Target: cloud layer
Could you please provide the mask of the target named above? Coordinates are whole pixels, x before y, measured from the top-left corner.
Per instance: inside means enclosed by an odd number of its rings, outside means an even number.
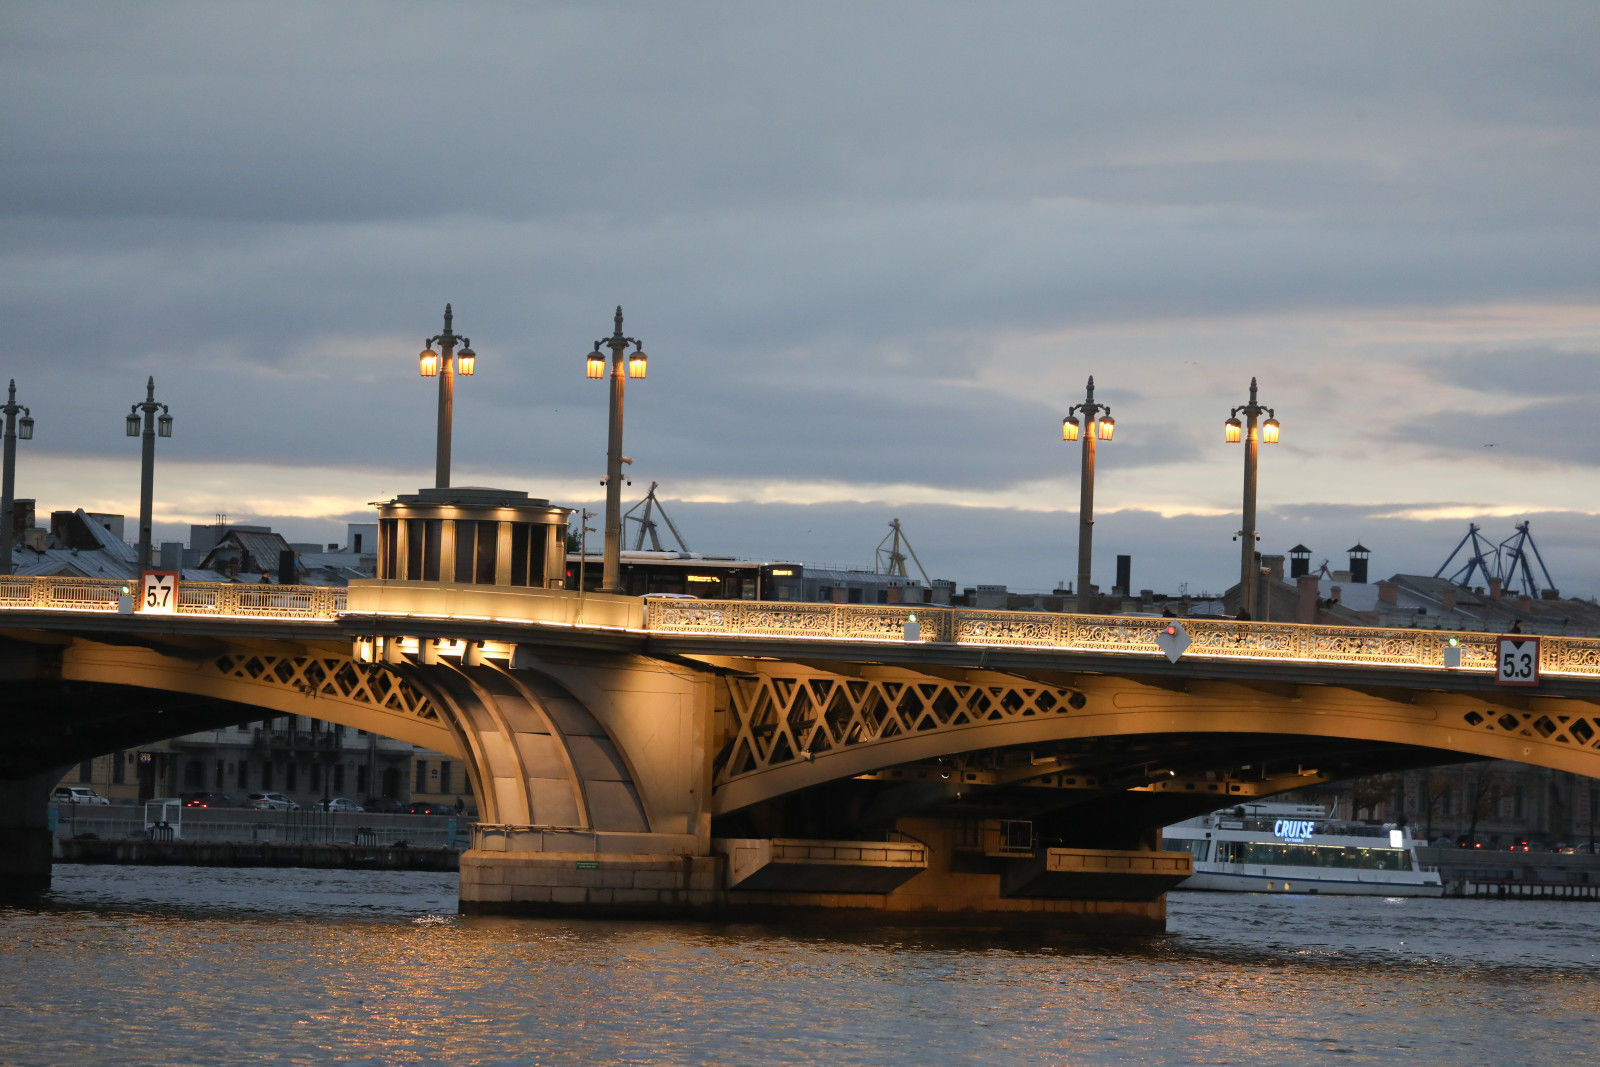
[[[1235,580],[1241,451],[1221,443],[1220,424],[1255,379],[1284,424],[1283,444],[1264,450],[1259,484],[1264,551],[1302,542],[1334,558],[1357,539],[1373,549],[1375,571],[1433,571],[1474,516],[1505,526],[1527,517],[1564,592],[1600,593],[1600,447],[1591,424],[1599,382],[1600,9],[1584,3],[1483,3],[1325,8],[913,4],[727,5],[548,4],[493,6],[338,4],[13,5],[0,14],[8,161],[0,171],[0,304],[10,328],[4,369],[39,423],[18,457],[18,492],[50,507],[137,511],[137,450],[121,420],[152,374],[177,428],[158,448],[157,525],[169,538],[220,513],[268,519],[296,540],[339,540],[336,523],[431,480],[435,394],[413,362],[449,300],[481,359],[456,394],[455,482],[512,486],[577,507],[600,498],[606,396],[579,368],[618,302],[651,356],[651,376],[629,386],[626,429],[638,496],[653,478],[706,552],[865,563],[890,518],[901,517],[936,576],[1046,589],[1075,571],[1079,453],[1059,440],[1059,420],[1092,374],[1119,427],[1098,458],[1095,580],[1110,585],[1117,551],[1136,554],[1136,585],[1220,589]]]

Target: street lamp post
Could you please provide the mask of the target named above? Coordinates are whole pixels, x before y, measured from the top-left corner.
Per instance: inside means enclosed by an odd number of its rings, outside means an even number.
[[[3,484],[0,488],[0,574],[11,574],[14,570],[13,554],[15,539],[15,461],[16,441],[32,439],[34,423],[28,408],[16,403],[16,385],[13,378],[10,382],[8,401],[0,411],[4,412]]]
[[[448,488],[450,483],[451,447],[454,379],[457,372],[467,378],[475,373],[475,354],[467,337],[454,334],[452,329],[453,311],[447,302],[444,314],[444,331],[427,339],[419,358],[421,377],[439,377],[439,389],[436,450],[436,488]],[[440,345],[440,353],[432,351],[435,344]],[[461,346],[459,354],[454,351],[458,342]]]
[[[172,437],[172,418],[166,405],[154,400],[153,376],[147,380],[147,396],[143,402],[133,404],[126,420],[126,433],[131,437],[143,436],[141,468],[140,533],[137,561],[138,568],[141,572],[152,566],[152,517],[155,436],[166,438]]]
[[[1242,528],[1238,535],[1241,542],[1240,603],[1241,613],[1253,615],[1256,609],[1255,598],[1257,571],[1255,547],[1256,539],[1256,504],[1258,449],[1260,443],[1275,444],[1279,439],[1279,424],[1272,409],[1259,404],[1257,400],[1257,380],[1252,376],[1248,404],[1233,408],[1225,425],[1225,440],[1229,443],[1245,443]],[[1267,414],[1266,420],[1258,425],[1258,417]],[[1246,422],[1242,424],[1238,417],[1245,414]]]
[[[642,378],[646,377],[646,358],[641,341],[622,334],[623,310],[618,305],[614,318],[614,332],[611,337],[597,340],[586,358],[587,378],[598,379],[606,376],[605,359],[600,350],[603,345],[611,349],[610,392],[606,485],[606,505],[602,586],[603,592],[623,593],[620,571],[622,464],[633,462],[622,454],[625,377]],[[630,343],[635,349],[626,359],[626,377],[624,373],[624,353]]]
[[[1072,442],[1080,439],[1080,425],[1076,415],[1081,412],[1082,466],[1081,471],[1077,587],[1078,610],[1085,611],[1090,588],[1096,440],[1112,441],[1115,423],[1108,406],[1096,403],[1094,399],[1094,381],[1091,375],[1087,382],[1086,400],[1069,408],[1062,425],[1063,441]]]

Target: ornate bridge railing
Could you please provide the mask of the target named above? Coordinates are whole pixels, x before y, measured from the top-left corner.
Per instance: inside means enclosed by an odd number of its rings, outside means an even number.
[[[1192,642],[1184,656],[1307,662],[1314,664],[1372,664],[1442,670],[1451,638],[1460,656],[1460,670],[1492,673],[1496,667],[1499,634],[1189,619],[1058,614],[912,606],[653,600],[647,608],[646,629],[652,632],[842,640],[866,640],[1066,650],[1149,656],[1162,655],[1155,639],[1169,623],[1181,622]],[[1600,676],[1600,639],[1541,635],[1540,671],[1549,674]]]
[[[283,586],[264,584],[180,582],[176,612],[181,615],[286,618],[332,621],[345,609],[346,596],[344,588],[317,586]],[[0,576],[0,608],[85,611],[117,613],[121,597],[136,592],[136,584],[126,580],[89,578]]]

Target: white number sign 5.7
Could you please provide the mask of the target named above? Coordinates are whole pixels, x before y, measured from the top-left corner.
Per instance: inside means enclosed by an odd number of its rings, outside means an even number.
[[[174,572],[158,571],[145,571],[142,576],[139,612],[146,614],[174,614],[176,607],[178,574]]]

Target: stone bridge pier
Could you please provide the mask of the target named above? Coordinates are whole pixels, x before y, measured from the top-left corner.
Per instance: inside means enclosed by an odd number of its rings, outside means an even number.
[[[639,656],[574,652],[537,655],[519,645],[510,663],[409,665],[396,668],[453,719],[474,775],[481,808],[470,848],[461,858],[460,904],[464,912],[560,912],[639,914],[707,910],[717,904],[717,862],[711,839],[710,764],[713,705],[712,678],[687,667]]]
[[[52,838],[48,823],[48,808],[51,789],[64,772],[64,768],[55,768],[49,771],[16,779],[0,779],[0,896],[28,896],[42,893],[50,888],[52,865]]]

